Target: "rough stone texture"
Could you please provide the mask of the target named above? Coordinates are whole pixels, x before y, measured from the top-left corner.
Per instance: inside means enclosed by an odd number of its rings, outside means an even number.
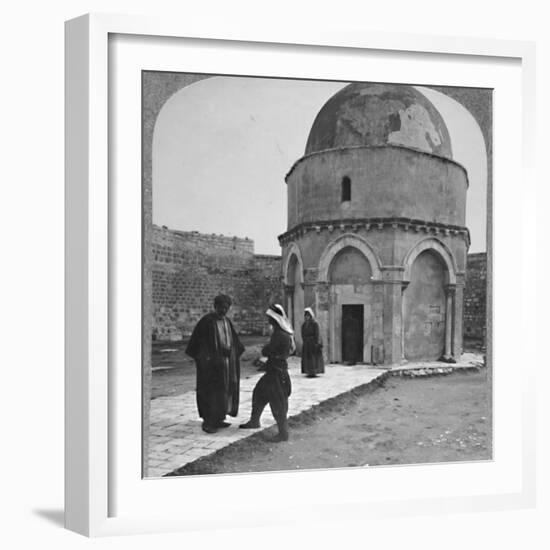
[[[171,230],[165,227],[153,226],[152,239],[153,324],[152,329],[153,338],[160,340],[179,340],[190,333],[201,316],[212,310],[214,297],[221,292],[230,295],[233,300],[230,315],[239,333],[244,334],[263,334],[266,328],[264,312],[270,302],[280,302],[282,298],[281,273],[281,256],[254,255],[254,242],[249,239]]]
[[[464,338],[478,341],[485,345],[486,341],[487,311],[487,253],[476,253],[468,255],[466,279],[466,285],[464,291]]]

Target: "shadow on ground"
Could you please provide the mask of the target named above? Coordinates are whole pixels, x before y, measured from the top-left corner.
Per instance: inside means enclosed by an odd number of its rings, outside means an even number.
[[[40,509],[32,511],[37,516],[59,527],[64,527],[64,510],[54,509]]]

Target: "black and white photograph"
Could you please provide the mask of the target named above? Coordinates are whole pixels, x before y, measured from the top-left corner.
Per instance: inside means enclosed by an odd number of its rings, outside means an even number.
[[[3,548],[68,548],[98,548],[257,550],[381,547],[390,550],[541,549],[549,547],[550,487],[549,370],[545,361],[549,303],[544,281],[548,273],[546,145],[550,116],[550,40],[544,3],[528,0],[509,9],[493,0],[446,6],[432,0],[380,2],[222,2],[132,2],[125,0],[43,3],[26,0],[8,5],[3,18],[4,191],[3,348]]]
[[[364,467],[490,460],[492,456],[492,379],[487,355],[488,219],[491,186],[492,90],[398,83],[321,81],[144,71],[142,75],[144,236],[144,335],[144,477],[152,477]]]

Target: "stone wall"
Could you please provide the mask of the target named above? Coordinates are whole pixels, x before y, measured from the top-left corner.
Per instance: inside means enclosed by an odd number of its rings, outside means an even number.
[[[281,256],[254,254],[254,242],[249,239],[171,230],[165,227],[153,226],[152,238],[153,278],[153,337],[158,340],[177,340],[189,335],[198,319],[212,309],[213,297],[221,292],[229,294],[233,300],[230,316],[241,334],[263,334],[266,329],[264,314],[265,309],[270,302],[282,303]],[[476,341],[484,345],[486,334],[486,300],[487,266],[486,253],[468,254],[466,284],[464,294],[464,337],[466,341]]]
[[[464,320],[463,324],[465,341],[478,341],[484,346],[486,342],[487,300],[487,257],[486,253],[474,253],[467,256],[467,269],[466,284],[464,292]]]
[[[281,302],[282,296],[281,267],[281,256],[254,255],[254,242],[249,239],[171,230],[165,227],[153,226],[152,239],[153,322],[152,326],[153,338],[157,340],[178,340],[190,334],[194,326],[201,316],[212,310],[214,297],[220,293],[229,294],[234,302],[229,314],[240,334],[263,334],[266,328],[264,312],[271,301]]]

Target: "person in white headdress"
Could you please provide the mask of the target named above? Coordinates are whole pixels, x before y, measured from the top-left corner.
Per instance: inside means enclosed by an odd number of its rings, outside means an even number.
[[[302,341],[301,372],[310,378],[317,377],[317,375],[324,372],[324,364],[322,352],[322,342],[320,336],[319,326],[315,319],[315,315],[312,308],[309,307],[304,310],[304,322],[301,328]]]
[[[266,312],[267,319],[273,329],[269,343],[262,350],[262,355],[267,357],[266,372],[260,379],[253,390],[251,416],[249,421],[239,426],[244,429],[254,429],[260,427],[260,417],[265,407],[268,403],[278,427],[278,434],[271,440],[276,442],[281,441],[287,441],[289,437],[287,416],[288,410],[288,399],[291,394],[291,381],[289,376],[287,359],[292,354],[295,347],[293,330],[283,308],[278,304],[272,304]]]

